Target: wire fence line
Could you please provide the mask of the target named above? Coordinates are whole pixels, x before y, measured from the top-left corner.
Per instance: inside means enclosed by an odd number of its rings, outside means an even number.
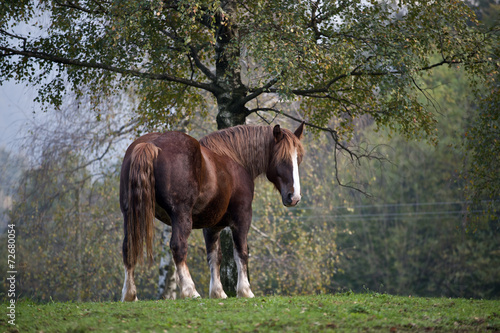
[[[415,206],[425,206],[448,205],[470,205],[475,203],[471,201],[450,201],[448,202],[423,202],[401,203],[373,204],[369,205],[365,204],[361,205],[351,205],[335,206],[331,209],[364,208],[392,207]],[[288,208],[290,210],[313,210],[318,209],[318,207],[310,206],[303,207],[299,206]],[[500,200],[484,200],[480,202],[481,204],[500,203]]]
[[[491,200],[489,201],[482,201],[479,207],[477,203],[467,201],[429,202],[396,203],[390,204],[356,205],[348,206],[337,206],[329,208],[309,206],[288,208],[293,215],[287,215],[286,218],[292,218],[301,221],[320,220],[333,221],[348,221],[352,222],[361,221],[371,221],[375,222],[380,221],[393,220],[397,219],[401,221],[419,219],[425,219],[429,220],[439,218],[462,218],[466,216],[483,214],[487,212],[486,206],[500,203],[500,200]],[[282,216],[267,216],[271,221],[284,218]],[[255,221],[265,217],[257,214],[252,218]],[[311,212],[317,212],[312,215]]]

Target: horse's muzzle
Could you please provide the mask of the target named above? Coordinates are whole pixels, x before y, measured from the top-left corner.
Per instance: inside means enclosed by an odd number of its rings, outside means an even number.
[[[300,201],[301,200],[301,196],[299,195],[294,195],[293,193],[289,193],[285,196],[282,196],[282,201],[285,207],[292,207],[297,205]]]

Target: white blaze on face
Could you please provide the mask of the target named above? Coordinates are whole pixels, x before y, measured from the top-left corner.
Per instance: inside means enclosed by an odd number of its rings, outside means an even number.
[[[293,202],[297,202],[301,199],[300,184],[299,173],[298,160],[297,151],[296,148],[292,154],[293,177],[293,184],[294,192],[292,198]]]

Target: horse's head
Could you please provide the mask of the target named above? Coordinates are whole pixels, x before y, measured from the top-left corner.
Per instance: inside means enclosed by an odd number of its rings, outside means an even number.
[[[304,126],[303,122],[293,133],[285,129],[281,129],[279,125],[276,125],[273,130],[274,142],[270,164],[266,173],[267,178],[271,181],[280,192],[282,197],[282,201],[285,206],[294,206],[300,201],[301,197],[299,173],[298,167],[302,160],[304,154],[304,150],[300,140],[302,137]]]

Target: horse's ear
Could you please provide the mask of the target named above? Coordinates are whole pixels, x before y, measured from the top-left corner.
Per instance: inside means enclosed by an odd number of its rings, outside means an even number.
[[[294,133],[296,137],[300,140],[302,139],[303,135],[304,128],[305,122],[303,121],[295,131]]]
[[[280,125],[275,125],[273,129],[273,135],[275,139],[275,142],[278,142],[282,140],[283,136],[283,134],[281,130]]]

